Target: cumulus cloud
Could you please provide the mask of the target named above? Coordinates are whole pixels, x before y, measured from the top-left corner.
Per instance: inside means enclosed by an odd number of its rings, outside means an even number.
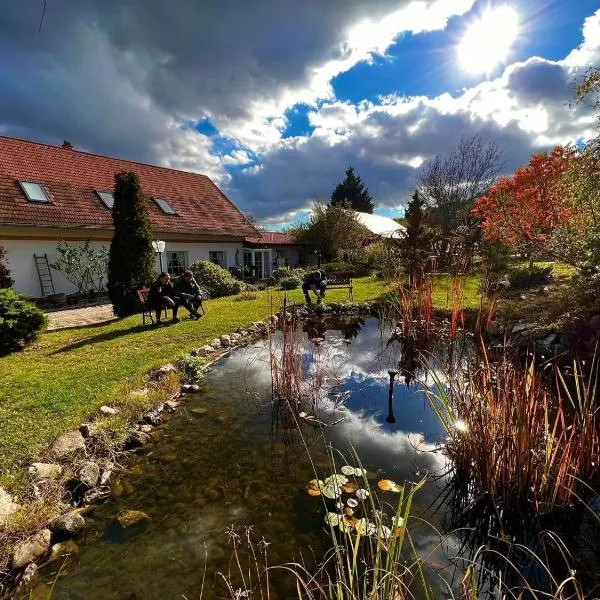
[[[561,61],[551,61],[536,57],[508,66],[497,79],[483,82],[455,96],[447,93],[434,98],[422,97],[407,98],[397,95],[387,96],[376,103],[366,102],[355,104],[335,100],[324,103],[308,115],[314,129],[311,135],[281,141],[262,156],[260,169],[238,173],[232,183],[234,197],[245,198],[250,210],[260,218],[266,217],[270,223],[287,222],[294,211],[308,210],[313,200],[326,199],[349,163],[353,164],[366,182],[379,208],[400,208],[415,184],[419,166],[429,157],[450,152],[462,136],[477,134],[504,147],[508,171],[528,160],[530,154],[552,146],[591,138],[594,134],[595,118],[586,106],[569,107],[568,102],[572,96],[574,79],[600,58],[600,11],[586,20],[582,44]],[[277,213],[274,214],[273,198],[277,198]]]

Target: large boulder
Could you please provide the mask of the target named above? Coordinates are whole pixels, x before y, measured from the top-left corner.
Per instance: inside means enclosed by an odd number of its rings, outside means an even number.
[[[149,516],[145,513],[141,511],[131,510],[123,510],[118,513],[117,518],[118,523],[124,528],[131,527],[150,520]]]
[[[84,504],[99,504],[108,500],[111,496],[111,488],[108,486],[102,486],[87,491],[84,495]]]
[[[129,436],[125,444],[127,449],[133,449],[141,447],[149,443],[152,440],[148,434],[141,431],[133,431]]]
[[[227,348],[231,346],[232,344],[232,337],[229,335],[222,335],[220,339],[220,344],[223,348]]]
[[[20,509],[20,505],[14,501],[12,495],[5,490],[0,486],[0,524],[6,521],[7,518],[16,513]]]
[[[80,431],[71,431],[60,436],[53,444],[50,451],[53,457],[57,459],[64,459],[77,454],[85,454],[85,443]]]
[[[89,489],[95,487],[100,476],[100,468],[98,464],[92,461],[86,461],[81,464],[77,475],[77,479],[85,488]]]
[[[49,527],[56,538],[63,539],[67,539],[78,535],[85,527],[85,520],[81,514],[73,512],[69,512],[56,518],[50,522]]]
[[[30,465],[28,470],[31,476],[35,481],[48,480],[53,480],[59,477],[62,473],[62,468],[60,465],[53,463],[45,463],[35,462]]]
[[[79,548],[75,541],[71,540],[65,540],[57,543],[52,546],[50,555],[47,562],[50,563],[58,561],[64,562],[65,559],[78,556],[79,552]]]
[[[49,529],[43,529],[35,535],[17,545],[14,551],[11,565],[15,569],[23,568],[34,562],[46,554],[50,547],[51,533]]]

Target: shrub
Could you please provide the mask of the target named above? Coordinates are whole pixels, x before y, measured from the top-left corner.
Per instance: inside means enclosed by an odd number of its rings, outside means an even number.
[[[4,247],[0,246],[0,288],[11,288],[14,282],[14,281],[10,276],[10,271],[5,263],[5,259],[6,251]]]
[[[283,279],[279,282],[282,290],[292,290],[297,289],[301,284],[301,280],[297,277],[291,276]]]
[[[542,285],[548,283],[550,280],[553,267],[535,267],[518,268],[511,270],[509,273],[509,277],[511,288],[518,289],[525,289],[537,285]]]
[[[280,282],[283,278],[296,277],[301,279],[305,276],[306,272],[303,268],[294,268],[287,266],[273,270],[272,277],[276,282]]]
[[[32,303],[28,297],[20,294],[11,289],[0,289],[0,353],[5,353],[22,348],[26,344],[34,340],[41,329],[47,325],[47,319],[45,313]]]
[[[258,294],[254,291],[250,290],[242,290],[238,295],[234,297],[234,301],[248,301],[255,300],[258,298]]]
[[[218,265],[207,260],[198,261],[191,265],[190,269],[193,273],[199,285],[208,297],[214,298],[238,294],[242,288],[242,284],[227,270]]]

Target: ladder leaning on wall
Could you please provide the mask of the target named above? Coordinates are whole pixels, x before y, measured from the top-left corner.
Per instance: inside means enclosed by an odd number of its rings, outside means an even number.
[[[39,279],[42,297],[55,294],[55,290],[47,254],[39,255],[34,254],[34,259]]]

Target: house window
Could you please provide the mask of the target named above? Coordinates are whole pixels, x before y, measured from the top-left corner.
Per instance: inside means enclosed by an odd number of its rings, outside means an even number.
[[[114,205],[114,197],[112,192],[100,191],[95,190],[104,205],[107,209],[111,210]]]
[[[33,182],[19,181],[19,183],[28,200],[32,202],[46,203],[50,202],[49,198],[41,184]]]
[[[209,260],[214,263],[224,268],[227,268],[227,259],[225,251],[209,251]]]
[[[188,265],[188,261],[187,252],[183,251],[166,251],[167,266],[167,270],[169,274],[179,276],[186,270]]]
[[[154,199],[156,203],[166,215],[173,215],[177,214],[176,212],[167,200],[156,198],[154,198]]]

